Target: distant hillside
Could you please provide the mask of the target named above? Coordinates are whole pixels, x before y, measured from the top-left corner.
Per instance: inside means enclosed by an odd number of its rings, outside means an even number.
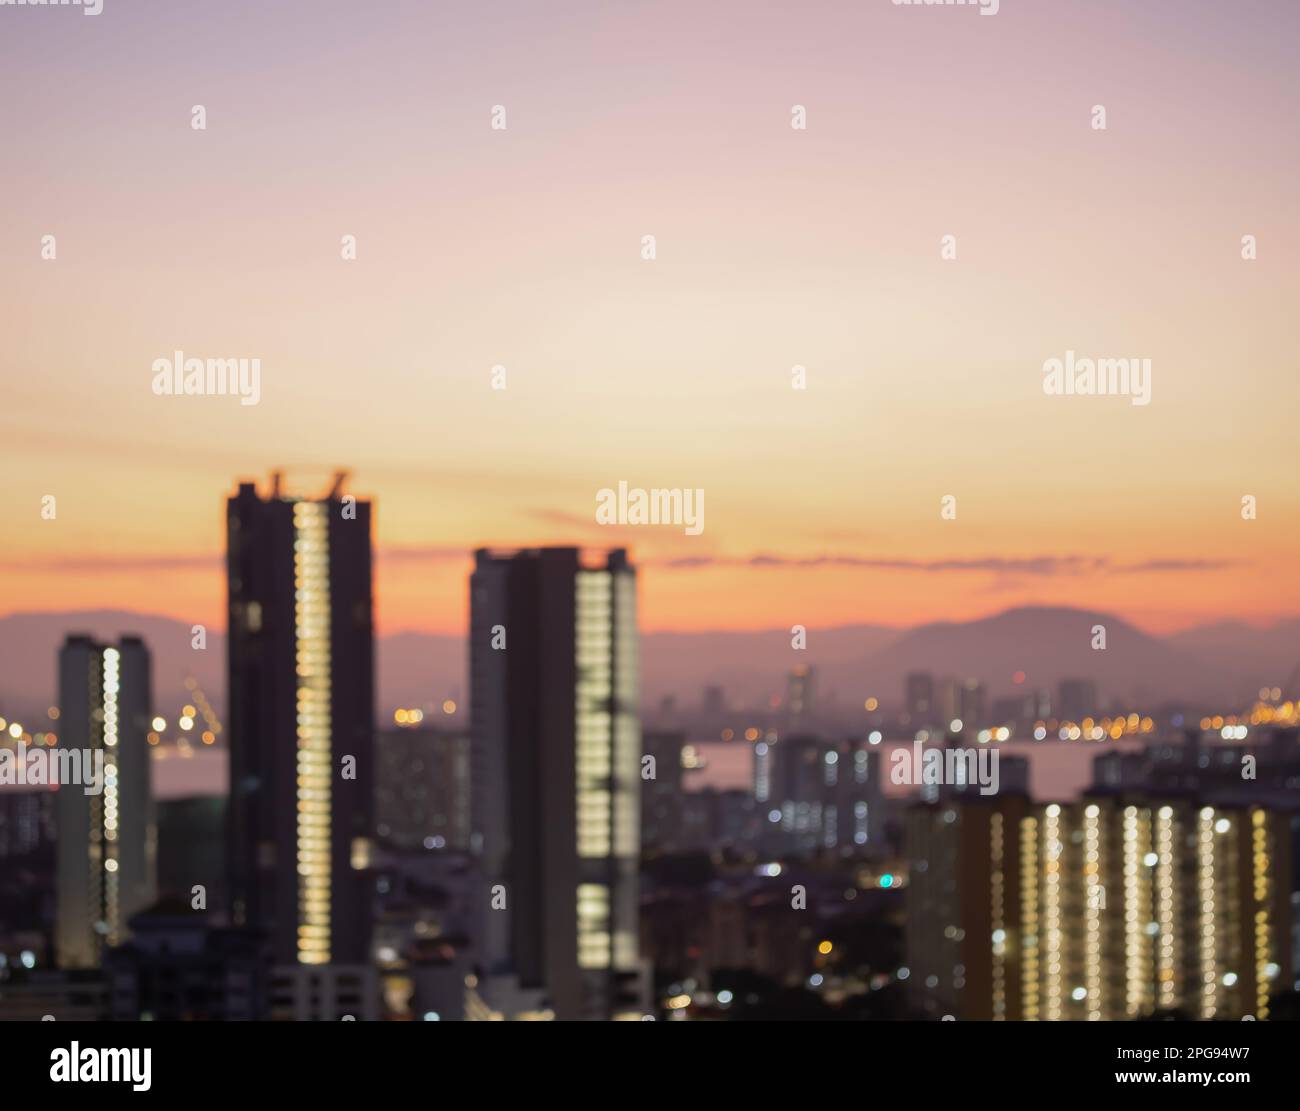
[[[1140,706],[1162,698],[1204,695],[1227,698],[1240,683],[1206,658],[1140,631],[1112,614],[1064,608],[1025,607],[971,622],[926,624],[903,635],[872,661],[872,671],[888,692],[898,691],[908,671],[918,670],[985,681],[994,696],[1012,690],[1014,672],[1025,672],[1025,686],[1055,688],[1063,677],[1095,679],[1104,697],[1121,696]],[[1092,629],[1099,624],[1106,628],[1106,650],[1092,649]]]
[[[683,708],[698,705],[706,685],[722,685],[730,698],[751,702],[784,692],[784,676],[797,663],[816,667],[821,696],[849,705],[873,693],[890,706],[898,703],[905,674],[913,670],[984,680],[993,696],[1011,691],[1013,672],[1026,672],[1026,686],[1054,688],[1064,676],[1096,679],[1105,697],[1118,696],[1149,706],[1155,700],[1184,697],[1238,704],[1264,685],[1285,686],[1300,663],[1300,619],[1287,618],[1264,630],[1237,623],[1218,623],[1164,638],[1146,634],[1114,615],[1067,608],[1023,607],[971,622],[927,624],[906,631],[867,625],[808,630],[807,651],[793,652],[788,628],[749,632],[653,633],[642,637],[643,693],[647,706],[672,693]],[[224,635],[209,630],[206,652],[192,649],[190,625],[166,617],[117,611],[15,614],[0,619],[0,714],[42,713],[54,698],[56,650],[67,632],[86,632],[104,639],[134,632],[144,637],[153,652],[158,705],[163,709],[184,701],[184,678],[193,673],[220,713],[224,705]],[[466,699],[466,647],[462,637],[405,632],[380,638],[377,649],[380,717],[395,707]],[[1107,626],[1107,650],[1093,651],[1091,630],[1096,623]]]

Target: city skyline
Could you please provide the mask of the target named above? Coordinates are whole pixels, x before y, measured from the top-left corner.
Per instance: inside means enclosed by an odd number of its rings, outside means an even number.
[[[214,1096],[308,1060],[300,1095],[344,1101],[420,1075],[464,1022],[862,1022],[914,1096],[998,1089],[989,1070],[1009,1063],[1015,1094],[1106,1085],[1239,1085],[1286,1072],[1285,1024],[1300,1018],[1300,507],[1296,454],[1300,3],[1295,0],[695,0],[357,4],[351,0],[0,0],[0,127],[8,184],[0,231],[0,1021],[17,1024],[16,1076],[183,1094],[215,1062]]]

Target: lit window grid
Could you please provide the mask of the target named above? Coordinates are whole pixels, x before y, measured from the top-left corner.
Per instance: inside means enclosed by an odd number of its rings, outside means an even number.
[[[1155,850],[1158,858],[1155,877],[1157,922],[1158,928],[1156,961],[1159,1002],[1162,1008],[1175,1008],[1181,999],[1178,969],[1183,954],[1177,909],[1179,904],[1180,890],[1174,856],[1174,847],[1178,840],[1179,831],[1175,812],[1170,806],[1163,806],[1157,813]]]
[[[295,623],[297,754],[296,866],[298,875],[298,960],[305,964],[327,964],[331,953],[331,890],[332,744],[328,502],[297,502],[294,506]]]
[[[1021,824],[1022,870],[1021,875],[1022,909],[1021,970],[1024,1016],[1026,1020],[1034,1021],[1040,1018],[1039,910],[1038,823],[1036,818],[1028,815]]]
[[[1219,978],[1218,932],[1216,928],[1215,845],[1215,810],[1206,806],[1199,813],[1197,851],[1198,889],[1200,900],[1200,947],[1201,989],[1200,1012],[1202,1018],[1213,1018],[1217,1010]]]
[[[119,824],[121,799],[118,771],[120,669],[120,652],[113,648],[105,648],[100,656],[102,728],[100,735],[105,754],[104,783],[99,813],[93,817],[101,832],[104,849],[102,860],[103,878],[103,916],[107,929],[106,940],[109,945],[119,945],[122,939]]]
[[[610,967],[612,954],[610,926],[611,912],[611,895],[608,887],[602,884],[584,883],[577,886],[577,951],[579,967],[585,969],[600,969]]]
[[[1004,820],[1002,814],[994,812],[990,818],[991,888],[991,925],[995,936],[1001,933],[1001,939],[992,940],[993,1019],[1006,1020],[1006,951],[1005,928],[1005,841]]]
[[[641,756],[639,644],[636,605],[636,578],[632,572],[611,572],[614,597],[614,760],[613,779],[616,791],[613,832],[614,855],[631,859],[640,859],[641,803],[640,760]]]
[[[1063,972],[1062,894],[1061,871],[1063,866],[1061,832],[1060,807],[1054,804],[1046,808],[1043,826],[1044,877],[1043,882],[1043,928],[1045,975],[1046,1017],[1047,1021],[1058,1021],[1062,1019]]]
[[[1084,863],[1083,872],[1085,893],[1084,908],[1084,977],[1086,1018],[1094,1022],[1102,1017],[1102,940],[1101,933],[1103,892],[1100,873],[1101,859],[1100,811],[1098,806],[1090,805],[1085,809],[1083,826],[1084,840]]]
[[[1161,867],[1168,866],[1167,853],[1155,852],[1155,864],[1148,863],[1157,844],[1153,812],[1148,808],[1125,807],[1123,818],[1123,861],[1125,976],[1124,1017],[1136,1017],[1149,1013],[1157,1004],[1157,982],[1152,973],[1158,967],[1157,948],[1164,938],[1164,926],[1156,917],[1156,886]]]
[[[610,856],[612,848],[613,798],[608,786],[612,773],[613,725],[611,707],[613,692],[612,576],[608,571],[578,571],[575,591],[576,715],[575,730],[576,818],[577,846],[579,858],[598,858]]]
[[[1268,820],[1266,812],[1257,808],[1251,812],[1251,840],[1254,920],[1255,1018],[1262,1020],[1267,1019],[1269,1014],[1270,967],[1273,963],[1269,907],[1270,891],[1269,869],[1270,855]]]

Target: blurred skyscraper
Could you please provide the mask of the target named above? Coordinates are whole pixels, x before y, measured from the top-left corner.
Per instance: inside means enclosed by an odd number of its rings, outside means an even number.
[[[951,727],[954,721],[959,721],[967,728],[983,724],[986,714],[987,691],[984,684],[974,679],[959,680],[945,677],[938,685],[936,723],[944,727]]]
[[[372,760],[374,694],[370,503],[342,494],[343,475],[320,497],[288,495],[278,473],[266,498],[245,482],[228,502],[228,706],[230,746],[230,794],[227,849],[233,922],[267,930],[276,964],[360,963],[368,958],[371,906],[368,878],[374,783]]]
[[[638,952],[638,876],[641,796],[636,574],[621,549],[588,563],[575,547],[504,552],[478,550],[471,585],[471,688],[475,841],[485,881],[480,942],[486,977],[478,984],[482,1000],[468,1009],[506,1015],[552,1010],[558,1018],[596,1018],[642,1013],[644,984]]]
[[[69,636],[59,653],[59,759],[82,752],[82,783],[67,782],[60,764],[60,785],[57,795],[57,880],[56,955],[61,968],[98,968],[104,946],[121,944],[128,937],[128,919],[155,899],[156,828],[150,782],[150,755],[146,738],[151,726],[151,664],[148,650],[138,637],[123,637],[117,646],[102,645],[85,636]],[[102,782],[97,793],[87,793],[84,782],[92,772],[83,762],[88,755],[93,763],[102,757]]]
[[[905,708],[910,724],[917,727],[933,723],[937,708],[935,700],[935,686],[933,676],[928,673],[911,673],[905,678]]]
[[[727,709],[724,689],[717,685],[710,685],[704,689],[702,704],[702,713],[707,716],[719,716],[725,714]]]
[[[1059,704],[1056,709],[1057,716],[1064,721],[1078,722],[1099,713],[1099,697],[1096,683],[1085,679],[1062,679],[1059,686]]]
[[[812,716],[815,706],[815,670],[809,665],[800,665],[792,670],[787,676],[787,686],[786,707],[790,718],[798,723]]]

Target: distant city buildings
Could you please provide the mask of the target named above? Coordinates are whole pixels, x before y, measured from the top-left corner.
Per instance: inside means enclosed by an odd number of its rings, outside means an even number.
[[[720,716],[726,713],[727,709],[724,691],[721,686],[711,685],[704,689],[701,710],[706,717]]]
[[[311,497],[287,493],[278,474],[264,497],[248,482],[228,502],[228,732],[230,739],[230,792],[227,851],[233,924],[267,931],[276,964],[360,963],[370,957],[371,896],[367,876],[373,828],[374,767],[372,758],[374,718],[371,504],[343,493],[344,476],[338,475],[327,492]]]
[[[38,854],[44,849],[55,844],[55,805],[57,794],[47,786],[23,790],[13,789],[0,790],[0,861],[15,861]]]
[[[909,723],[917,727],[922,727],[934,723],[937,709],[933,676],[927,673],[913,673],[908,675],[905,680],[904,700],[905,712]]]
[[[156,831],[147,739],[152,714],[151,665],[148,650],[138,637],[125,637],[116,645],[99,644],[87,636],[68,636],[59,654],[59,755],[82,754],[83,781],[98,774],[100,783],[61,781],[57,794],[57,871],[56,958],[63,969],[99,968],[102,949],[126,941],[130,916],[154,901],[156,888]]]
[[[913,729],[934,728],[948,729],[956,720],[968,727],[983,725],[987,718],[987,687],[978,680],[947,677],[937,680],[928,673],[912,673],[906,676],[904,684],[904,722]]]
[[[1063,721],[1079,722],[1088,717],[1099,716],[1101,707],[1096,682],[1084,679],[1063,679],[1059,685],[1059,697],[1055,715]]]
[[[375,754],[376,765],[375,806],[378,840],[394,848],[463,852],[469,850],[471,833],[471,741],[464,732],[414,725],[382,730],[377,736]]]
[[[229,796],[152,800],[148,764],[165,723],[153,718],[149,652],[137,637],[110,644],[72,635],[59,653],[58,737],[0,721],[13,744],[102,757],[98,784],[4,784],[0,800],[0,1018],[153,1020],[578,1019],[641,1018],[656,1005],[665,1018],[814,1015],[1025,1020],[1282,1017],[1274,996],[1300,986],[1300,750],[1295,729],[1255,725],[1296,720],[1278,687],[1248,714],[1196,718],[1183,706],[1101,718],[1095,682],[1063,679],[1056,702],[1019,672],[991,707],[983,681],[907,674],[902,709],[882,710],[875,695],[843,717],[808,665],[728,701],[716,684],[689,710],[665,696],[656,728],[641,730],[636,573],[625,552],[551,548],[476,552],[470,587],[470,731],[422,726],[423,711],[396,711],[393,726],[375,730],[370,504],[345,494],[342,474],[316,495],[290,493],[279,475],[264,494],[245,482],[227,503]],[[1025,745],[1107,742],[1096,749],[1092,785],[1078,801],[1034,800]],[[703,767],[753,758],[750,789],[695,788]],[[195,680],[187,680],[214,744],[223,729]]]
[[[811,717],[815,710],[816,673],[813,667],[806,665],[800,665],[792,670],[787,677],[786,708],[788,717],[794,722],[799,722]]]
[[[772,851],[810,852],[820,850],[861,851],[878,840],[884,828],[884,803],[881,752],[865,738],[833,742],[814,736],[791,735],[780,739],[766,739],[754,744],[754,799],[768,820],[760,843]]]
[[[643,761],[645,756],[653,757],[654,777],[642,777],[641,821],[641,841],[643,851],[679,849],[685,846],[683,771],[683,750],[686,746],[686,733],[678,731],[647,731],[642,736]]]
[[[573,547],[499,552],[479,550],[471,583],[471,706],[474,753],[474,835],[483,870],[481,958],[485,968],[472,1008],[506,1015],[552,1011],[559,1018],[604,1018],[643,1013],[644,979],[638,949],[638,875],[640,851],[641,750],[635,572],[621,549],[588,560]]]

